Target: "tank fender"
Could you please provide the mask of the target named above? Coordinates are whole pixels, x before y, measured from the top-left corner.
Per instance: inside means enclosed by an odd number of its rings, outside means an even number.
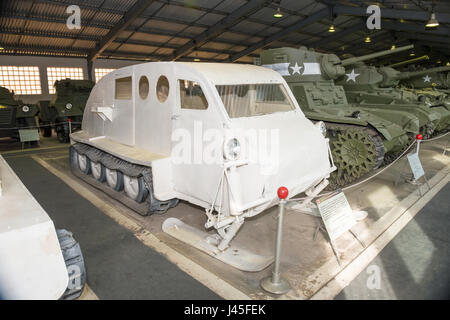
[[[387,140],[389,141],[397,137],[405,134],[405,130],[400,126],[390,121],[380,117],[371,112],[369,113],[361,110],[362,114],[369,124],[371,126],[378,132]]]
[[[313,112],[305,111],[304,112],[305,116],[309,119],[315,121],[322,121],[336,123],[352,124],[353,125],[367,126],[368,122],[362,119],[355,118],[349,117],[345,117],[328,113],[324,113],[312,111]]]

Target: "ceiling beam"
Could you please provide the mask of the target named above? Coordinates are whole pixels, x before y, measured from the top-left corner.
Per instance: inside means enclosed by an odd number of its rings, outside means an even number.
[[[425,11],[401,10],[385,8],[380,8],[381,12],[381,18],[413,20],[420,21],[428,21],[430,17],[430,13]],[[361,16],[365,17],[371,15],[366,12],[367,7],[356,7],[341,5],[333,5],[333,13],[339,15],[346,15]],[[435,12],[437,20],[441,23],[450,23],[450,14]],[[383,29],[383,21],[381,26]]]
[[[427,29],[422,25],[408,23],[404,23],[389,21],[383,21],[382,24],[382,28],[391,30],[409,32],[420,33],[432,35],[441,35],[446,37],[447,39],[450,34],[450,29],[445,27],[441,26],[438,28],[431,29]]]
[[[245,56],[259,49],[264,47],[273,42],[281,39],[285,37],[289,34],[303,27],[311,24],[330,15],[330,8],[325,8],[321,10],[300,21],[295,23],[272,35],[260,41],[244,50],[233,55],[229,59],[230,62],[233,62],[244,56]]]
[[[138,0],[124,15],[120,21],[107,33],[97,45],[95,49],[91,51],[88,55],[88,60],[93,61],[117,38],[119,34],[123,31],[145,11],[155,0]]]
[[[450,44],[450,38],[448,37],[443,37],[432,35],[427,35],[415,33],[414,33],[399,32],[395,34],[399,36],[399,37],[408,39],[421,40],[429,42],[434,42],[442,44]]]
[[[81,58],[87,56],[86,50],[82,48],[62,47],[32,46],[18,45],[20,46],[11,47],[5,46],[4,50],[0,51],[0,54],[4,55],[8,55],[12,54],[16,55],[35,55],[32,53],[42,53],[42,55],[73,57]],[[141,61],[158,60],[168,60],[169,55],[165,55],[153,54],[149,57],[148,53],[128,52],[123,51],[113,52],[105,50],[99,57],[109,59],[124,59],[128,58]],[[222,60],[211,58],[203,58],[204,61],[221,62]],[[186,57],[186,60],[192,60],[193,58]],[[13,50],[19,52],[10,53]]]
[[[224,32],[225,29],[230,27],[236,24],[242,20],[242,18],[255,12],[261,8],[266,4],[267,0],[251,0],[242,6],[232,12],[227,16],[211,27],[203,32],[194,39],[190,40],[190,41],[174,51],[173,55],[171,60],[176,60],[182,56],[187,54],[206,43],[209,40]]]
[[[27,30],[23,31],[17,30],[7,30],[1,30],[1,34],[20,35],[29,36],[33,37],[65,39],[85,41],[96,42],[102,39],[96,36],[75,35],[71,33],[49,32],[39,32]],[[165,43],[143,40],[136,40],[121,38],[115,38],[114,43],[138,45],[149,46],[156,47],[164,49],[175,49],[179,48],[179,45],[169,43]],[[237,51],[218,49],[206,48],[202,47],[197,49],[198,52],[203,52],[221,54],[226,54],[231,55],[237,52]]]
[[[331,33],[326,37],[320,40],[313,42],[309,44],[309,47],[314,48],[318,47],[319,48],[325,48],[324,45],[326,46],[328,42],[336,42],[337,40],[350,34],[352,34],[361,30],[363,26],[361,22],[357,24],[348,28],[335,33]]]

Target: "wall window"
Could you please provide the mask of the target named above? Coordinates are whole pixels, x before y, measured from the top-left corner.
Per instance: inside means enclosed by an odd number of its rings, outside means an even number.
[[[49,91],[50,94],[55,94],[55,90],[54,85],[55,81],[59,80],[63,80],[67,78],[74,80],[83,80],[84,78],[83,74],[83,70],[81,67],[79,68],[63,67],[47,67],[47,72]]]
[[[206,98],[200,86],[197,82],[186,80],[179,80],[180,96],[180,104],[182,109],[193,109],[202,110],[207,109],[208,103]]]
[[[11,91],[13,90],[15,94],[24,95],[41,94],[41,85],[39,72],[39,68],[36,66],[0,66],[0,86],[6,87]]]
[[[115,99],[122,100],[131,100],[132,98],[132,78],[131,76],[129,77],[115,79]]]
[[[116,70],[117,69],[109,68],[95,68],[95,79],[97,83],[102,77],[111,72]]]

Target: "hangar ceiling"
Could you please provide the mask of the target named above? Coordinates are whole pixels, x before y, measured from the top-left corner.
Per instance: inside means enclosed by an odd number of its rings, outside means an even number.
[[[83,1],[77,0],[7,0],[1,2],[0,25],[0,54],[9,54],[83,57],[91,61],[97,58],[131,59],[147,61],[169,61],[173,60],[188,61],[240,62],[251,63],[263,48],[273,48],[283,46],[305,46],[340,55],[351,54],[356,56],[412,43],[416,46],[414,55],[429,55],[429,63],[450,61],[450,1],[438,1],[402,0],[398,1],[306,0],[279,0],[275,1],[259,0],[98,0]],[[377,3],[381,9],[381,30],[368,30],[366,26],[367,6]],[[81,25],[79,29],[70,29],[65,25],[70,14],[66,11],[69,5],[77,5],[81,10]],[[380,65],[411,58],[409,51],[374,61]],[[440,25],[432,30],[425,30],[425,25],[433,9]],[[273,17],[278,8],[283,16],[279,18]],[[336,32],[328,32],[331,25],[335,27]],[[371,39],[370,43],[363,42],[368,35]]]

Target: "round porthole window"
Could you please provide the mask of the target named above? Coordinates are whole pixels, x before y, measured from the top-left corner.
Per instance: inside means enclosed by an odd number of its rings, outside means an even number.
[[[165,102],[169,94],[169,83],[168,79],[164,76],[160,76],[157,83],[157,88],[156,88],[158,100],[162,103],[163,102]]]
[[[146,99],[148,95],[149,91],[149,82],[147,77],[145,76],[141,76],[139,82],[139,94],[141,98],[142,99]]]

